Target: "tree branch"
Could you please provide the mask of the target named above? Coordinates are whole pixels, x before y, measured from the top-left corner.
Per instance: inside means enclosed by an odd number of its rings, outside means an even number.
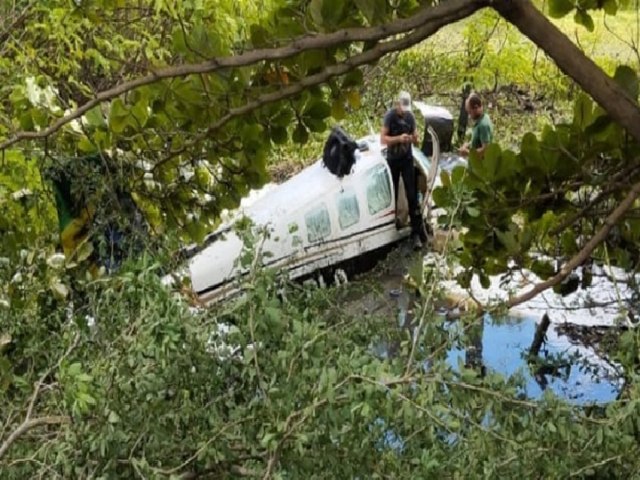
[[[17,429],[12,432],[4,443],[0,447],[0,459],[2,458],[11,445],[23,434],[35,427],[46,424],[61,424],[71,422],[68,416],[50,416],[33,419],[30,419],[41,388],[46,379],[53,371],[59,367],[77,345],[80,337],[76,335],[73,341],[66,351],[58,360],[55,365],[45,371],[39,379],[35,386],[34,391],[30,400],[24,420]]]
[[[316,74],[304,78],[297,83],[276,91],[264,94],[249,102],[239,107],[231,109],[223,116],[200,133],[194,136],[191,142],[172,152],[154,165],[154,169],[181,154],[216,131],[218,131],[234,118],[247,114],[263,106],[290,98],[313,86],[319,85],[326,82],[333,77],[343,75],[362,65],[373,63],[387,54],[406,49],[424,40],[432,35],[445,25],[470,15],[480,8],[479,3],[468,3],[465,9],[453,12],[449,15],[438,15],[402,38],[381,43],[366,51],[348,58],[342,62],[328,67]]]
[[[543,291],[560,283],[577,267],[586,261],[594,250],[607,236],[611,230],[627,211],[632,207],[634,202],[640,195],[640,182],[634,184],[631,190],[625,198],[611,214],[605,218],[603,226],[585,245],[577,254],[568,261],[556,275],[545,281],[537,284],[529,291],[519,296],[509,299],[506,304],[508,308],[514,307],[531,299]]]
[[[504,18],[516,26],[520,31],[541,48],[555,61],[558,67],[578,84],[617,122],[631,134],[635,140],[640,141],[640,109],[636,100],[630,97],[612,78],[608,76],[565,35],[555,26],[534,6],[530,0],[493,0],[492,5]]]
[[[418,28],[429,22],[439,22],[442,26],[464,18],[487,5],[487,0],[450,0],[433,7],[425,7],[411,17],[375,27],[365,27],[345,29],[328,34],[300,37],[283,47],[252,50],[243,54],[224,57],[218,57],[196,64],[186,64],[161,68],[152,71],[148,75],[125,82],[98,93],[95,97],[73,111],[57,120],[48,127],[38,132],[22,131],[0,144],[0,149],[4,149],[23,140],[45,138],[55,133],[71,121],[79,118],[94,107],[140,87],[152,84],[161,80],[195,74],[211,73],[226,69],[248,66],[264,61],[281,60],[292,57],[308,50],[332,48],[346,43],[379,41],[394,35],[405,33]]]
[[[0,44],[4,44],[8,39],[11,35],[12,31],[21,29],[26,19],[33,13],[32,10],[36,3],[35,1],[32,1],[22,9],[23,10],[12,19],[10,18],[7,20],[12,20],[10,24],[5,27],[0,33]]]
[[[567,219],[558,226],[551,230],[548,235],[555,236],[571,226],[585,216],[592,208],[606,199],[608,195],[620,190],[620,186],[617,181],[624,179],[631,185],[632,178],[637,174],[640,167],[637,165],[638,159],[636,158],[631,166],[619,171],[609,178],[607,182],[604,185],[608,188],[603,189],[597,196],[589,201],[576,213]]]
[[[256,477],[256,478],[260,476],[259,472],[255,471],[239,465],[230,465],[229,468],[230,473],[236,477]],[[205,475],[217,472],[221,472],[219,467],[213,467],[200,472],[189,472],[184,474],[180,476],[180,480],[195,480]]]
[[[43,425],[48,425],[65,424],[70,423],[70,418],[66,416],[46,416],[48,417],[43,417],[26,420],[15,430],[11,434],[7,439],[0,447],[0,459],[3,457],[13,443],[21,436],[25,433],[34,428]]]

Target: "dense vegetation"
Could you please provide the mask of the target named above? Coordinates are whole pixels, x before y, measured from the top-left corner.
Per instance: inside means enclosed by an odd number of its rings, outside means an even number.
[[[500,2],[456,24],[485,4],[466,0],[443,2],[314,0],[310,2],[197,0],[124,2],[116,0],[24,2],[1,4],[0,203],[0,467],[1,478],[397,478],[446,476],[452,478],[634,478],[639,470],[637,363],[640,341],[635,331],[622,332],[612,355],[625,368],[627,385],[622,398],[604,407],[577,408],[549,395],[536,403],[519,395],[519,379],[448,366],[445,356],[451,343],[466,345],[478,320],[469,316],[462,338],[452,338],[436,308],[444,269],[416,268],[411,279],[421,294],[413,336],[384,317],[344,311],[345,291],[302,288],[259,266],[256,232],[244,230],[247,295],[238,301],[206,310],[190,309],[187,295],[169,292],[158,279],[175,266],[172,253],[178,239],[201,239],[245,193],[269,180],[269,171],[286,176],[301,160],[315,157],[328,125],[340,120],[355,134],[375,129],[389,99],[401,86],[457,109],[462,85],[470,81],[488,98],[500,141],[465,171],[454,171],[435,198],[449,213],[441,222],[467,228],[459,243],[449,245],[466,270],[459,281],[527,266],[549,281],[538,289],[558,284],[579,264],[602,261],[636,271],[640,225],[638,218],[638,96],[638,4],[631,1],[552,0],[540,5],[568,33],[578,28],[581,49],[616,80],[589,94],[598,99],[613,93],[623,100],[598,106],[580,87],[591,88],[561,56],[554,62],[518,32],[518,15]],[[75,253],[62,256],[50,172],[75,171],[74,193],[98,212],[92,237],[82,238]],[[133,221],[119,200],[121,191],[129,192],[151,226],[131,258],[110,276],[89,265],[105,257],[97,224],[130,227]],[[370,348],[380,340],[395,345],[394,356],[379,358]],[[560,269],[531,254],[547,253],[563,262]],[[615,43],[616,57],[601,45]],[[92,155],[101,167],[81,160]],[[347,29],[347,40],[331,33]],[[624,305],[633,312],[635,298]]]

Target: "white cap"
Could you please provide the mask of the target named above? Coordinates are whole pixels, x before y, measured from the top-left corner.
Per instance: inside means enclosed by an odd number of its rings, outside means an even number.
[[[402,111],[411,111],[412,109],[411,95],[406,91],[400,91],[397,97],[397,101],[399,104]]]

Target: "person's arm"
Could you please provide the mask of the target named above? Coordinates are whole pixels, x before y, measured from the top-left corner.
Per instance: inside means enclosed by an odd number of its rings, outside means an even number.
[[[411,143],[416,146],[419,146],[419,140],[417,127],[417,123],[414,116],[412,114],[412,123],[413,129],[411,135]]]
[[[466,157],[469,155],[469,143],[467,142],[463,144],[458,150],[459,155]]]
[[[393,136],[389,135],[389,131],[388,127],[384,126],[383,125],[380,136],[380,141],[382,145],[386,145],[390,146],[396,144],[403,143],[407,143],[411,142],[413,137],[408,134],[402,134],[397,136]]]

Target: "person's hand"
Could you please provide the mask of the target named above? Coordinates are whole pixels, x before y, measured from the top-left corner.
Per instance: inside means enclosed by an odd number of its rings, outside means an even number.
[[[459,155],[464,156],[466,156],[465,157],[469,155],[469,149],[467,144],[465,144],[461,147],[460,147],[458,151]]]
[[[412,141],[412,139],[411,135],[404,133],[406,134],[401,134],[401,143],[408,143]]]

